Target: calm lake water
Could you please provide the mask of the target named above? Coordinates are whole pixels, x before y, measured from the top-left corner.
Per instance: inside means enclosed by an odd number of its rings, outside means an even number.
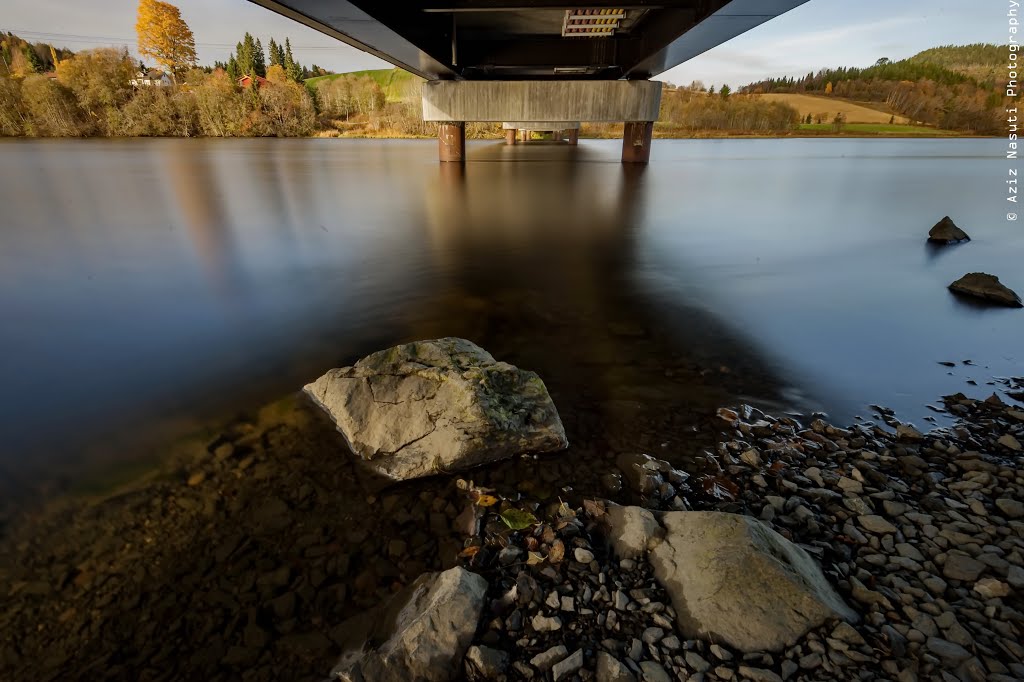
[[[1006,168],[1000,140],[793,140],[657,141],[645,171],[619,165],[619,141],[583,141],[578,148],[470,143],[466,168],[438,164],[434,141],[259,140],[11,141],[0,143],[0,383],[0,472],[6,481],[112,458],[144,460],[173,438],[290,392],[324,371],[400,341],[447,335],[467,336],[507,360],[542,373],[563,413],[585,398],[605,406],[609,421],[676,391],[694,405],[749,398],[796,410],[824,409],[838,422],[869,414],[867,403],[886,404],[923,427],[927,403],[956,390],[987,395],[990,376],[1024,375],[1024,311],[965,306],[945,286],[967,271],[987,271],[1024,293],[1024,225],[1006,221]],[[947,213],[975,240],[937,252],[924,244],[928,229]],[[699,386],[658,379],[661,367],[684,367],[708,380]],[[974,361],[950,370],[938,361]]]

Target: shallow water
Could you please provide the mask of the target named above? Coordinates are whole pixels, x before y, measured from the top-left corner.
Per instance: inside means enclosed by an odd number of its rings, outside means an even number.
[[[635,418],[751,398],[794,409],[823,409],[843,423],[880,402],[922,426],[927,403],[954,390],[984,394],[988,377],[1024,374],[1024,311],[967,306],[944,288],[963,273],[983,269],[1024,292],[1024,228],[1006,220],[1006,168],[1000,140],[657,140],[648,169],[625,168],[618,163],[619,141],[583,141],[577,149],[550,145],[506,147],[494,142],[471,142],[466,168],[437,163],[434,141],[240,140],[8,141],[0,145],[5,162],[0,169],[0,382],[0,468],[9,482],[112,459],[146,461],[166,441],[294,390],[327,369],[405,339],[465,335],[501,358],[540,372],[551,388],[572,440],[583,432],[612,444],[658,442],[660,421]],[[973,242],[937,251],[924,244],[929,227],[947,213],[973,236]],[[975,366],[936,364],[970,359]]]

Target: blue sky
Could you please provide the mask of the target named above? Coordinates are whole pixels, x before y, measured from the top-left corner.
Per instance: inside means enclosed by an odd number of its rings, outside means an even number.
[[[866,66],[880,57],[899,59],[936,45],[982,42],[1005,43],[1007,39],[1006,0],[812,0],[804,5],[664,74],[661,78],[681,85],[697,79],[707,84],[739,86],[766,76],[799,75],[827,66]],[[290,37],[297,58],[306,65],[313,63],[337,71],[388,67],[386,63],[244,0],[175,0],[195,34],[201,63],[225,60],[246,29],[267,43],[271,34],[279,39]],[[0,12],[0,29],[14,31],[32,40],[43,40],[76,49],[108,45],[126,45],[134,50],[134,25],[137,0],[105,0],[101,3],[78,0],[6,0]]]

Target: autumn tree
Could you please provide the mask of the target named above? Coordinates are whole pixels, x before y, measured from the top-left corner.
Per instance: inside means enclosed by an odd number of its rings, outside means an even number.
[[[140,0],[136,27],[140,54],[154,59],[168,71],[176,82],[178,73],[196,64],[196,53],[193,33],[181,16],[180,10],[176,6],[157,0]]]
[[[108,122],[112,111],[128,102],[134,93],[130,82],[137,67],[125,48],[100,48],[77,53],[73,58],[61,61],[56,70],[57,80],[74,94],[80,106],[88,115],[91,121],[104,133],[109,133]]]
[[[825,89],[825,94],[830,96],[833,92],[833,85],[831,81],[830,81],[826,84]]]

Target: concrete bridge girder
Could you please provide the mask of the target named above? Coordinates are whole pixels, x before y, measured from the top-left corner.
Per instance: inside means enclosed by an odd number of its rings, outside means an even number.
[[[654,121],[658,118],[662,83],[655,81],[427,81],[422,87],[423,120],[440,122],[442,160],[463,161],[465,148],[455,148],[448,142],[460,139],[453,126],[463,126],[466,121],[500,122],[505,130],[522,130],[567,131],[570,144],[577,144],[580,121],[625,123],[622,162],[643,163],[648,162]],[[517,135],[506,133],[506,144],[514,144]]]

